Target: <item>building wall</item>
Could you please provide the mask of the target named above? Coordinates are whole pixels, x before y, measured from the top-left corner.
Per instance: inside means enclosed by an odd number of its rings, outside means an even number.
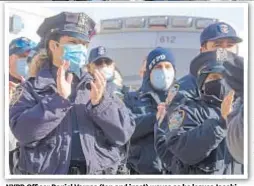
[[[14,14],[22,17],[22,20],[24,24],[24,29],[20,32],[17,34],[9,33],[8,41],[10,42],[11,40],[22,36],[27,37],[33,40],[34,41],[39,42],[40,40],[39,36],[36,33],[37,30],[40,25],[46,17],[49,17],[56,14],[52,11],[44,8],[34,8],[32,9],[28,7],[24,8],[25,7],[20,8],[16,7],[12,7],[8,9],[9,17],[10,17]]]

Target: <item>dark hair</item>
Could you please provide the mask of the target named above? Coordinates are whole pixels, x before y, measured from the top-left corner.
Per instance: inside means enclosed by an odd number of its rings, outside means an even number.
[[[51,40],[59,42],[61,37],[62,37],[64,36],[58,33],[52,33],[54,34],[49,34],[51,35],[47,36],[45,40],[46,40],[45,44],[46,52],[47,50],[47,55],[49,59],[49,61],[52,61],[52,53],[49,48],[49,41]]]

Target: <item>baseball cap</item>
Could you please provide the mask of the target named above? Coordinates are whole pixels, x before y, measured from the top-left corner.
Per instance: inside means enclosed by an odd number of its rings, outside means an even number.
[[[217,22],[219,23],[214,23],[205,28],[201,34],[200,39],[200,44],[203,45],[204,43],[204,42],[217,40],[218,39],[231,39],[236,43],[242,42],[242,40],[241,38],[237,36],[235,29],[230,25],[224,22]]]
[[[105,47],[101,46],[91,49],[89,56],[89,63],[93,63],[99,60],[100,59],[105,59],[110,61],[114,61],[107,55],[107,51]]]
[[[11,41],[9,45],[9,56],[11,56],[13,54],[22,54],[26,52],[28,52],[34,48],[35,48],[37,44],[28,38],[24,37],[19,37],[21,38],[17,38]]]

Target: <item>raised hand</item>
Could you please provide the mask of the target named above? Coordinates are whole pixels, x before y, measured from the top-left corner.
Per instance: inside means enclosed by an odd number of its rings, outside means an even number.
[[[92,105],[96,105],[99,104],[102,98],[106,88],[106,80],[103,74],[97,70],[95,70],[94,77],[95,77],[95,81],[93,82],[91,82],[91,88],[90,97]]]
[[[57,75],[57,90],[59,95],[66,99],[70,96],[71,92],[71,85],[73,78],[73,76],[70,72],[67,76],[67,79],[65,76],[66,72],[70,65],[69,62],[64,61],[62,65],[58,68]]]
[[[233,90],[229,92],[229,93],[224,99],[221,105],[221,113],[222,117],[226,120],[228,116],[231,112],[232,110],[232,106],[234,98],[234,93],[235,93]]]

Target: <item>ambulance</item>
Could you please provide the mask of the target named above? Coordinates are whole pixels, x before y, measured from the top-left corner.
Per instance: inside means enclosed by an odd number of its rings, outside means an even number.
[[[200,52],[200,34],[207,25],[220,21],[218,19],[201,17],[180,16],[168,15],[162,16],[150,16],[128,17],[124,17],[112,19],[101,20],[98,29],[98,33],[93,37],[89,46],[90,49],[99,46],[106,46],[109,56],[116,62],[117,68],[119,68],[123,76],[125,86],[126,85],[131,86],[135,89],[139,87],[142,80],[139,75],[139,71],[142,65],[142,63],[150,51],[157,47],[164,47],[172,51],[176,59],[177,79],[187,74],[188,74],[190,61]]]
[[[164,47],[171,50],[175,56],[176,62],[176,75],[178,79],[189,73],[189,67],[191,60],[200,52],[200,35],[204,28],[211,24],[219,21],[220,19],[204,17],[180,16],[168,14],[169,15],[158,15],[127,17],[120,17],[112,19],[104,19],[97,21],[96,35],[92,37],[89,49],[99,46],[103,46],[107,48],[108,53],[112,59],[116,62],[117,67],[123,76],[124,84],[132,87],[135,89],[141,85],[142,80],[138,73],[144,60],[151,50],[157,47]],[[37,42],[41,41],[36,32],[38,28],[45,18],[57,14],[56,12],[46,8],[37,8],[36,10],[32,10],[27,7],[26,9],[10,8],[7,12],[9,16],[9,25],[8,44],[12,39],[23,36],[29,38]]]

